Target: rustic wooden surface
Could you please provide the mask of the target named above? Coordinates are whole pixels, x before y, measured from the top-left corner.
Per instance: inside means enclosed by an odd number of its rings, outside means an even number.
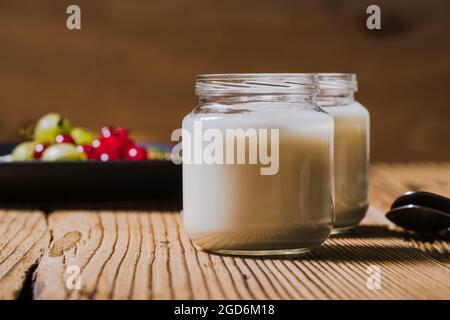
[[[22,286],[29,271],[38,261],[41,256],[48,248],[50,240],[50,233],[47,227],[45,216],[39,212],[0,211],[0,299],[12,299],[17,298],[22,288]]]
[[[48,215],[48,227],[40,213],[24,214],[28,227],[23,228],[16,223],[5,223],[20,216],[17,212],[0,212],[0,297],[14,298],[23,281],[26,268],[36,262],[39,257],[38,248],[47,248],[34,273],[32,286],[34,299],[376,299],[450,299],[449,232],[437,236],[419,237],[396,228],[385,219],[383,213],[397,195],[411,189],[424,189],[450,196],[450,163],[427,163],[422,164],[382,164],[373,166],[371,174],[371,209],[363,224],[351,234],[327,240],[324,246],[312,254],[297,259],[257,259],[214,255],[208,254],[194,247],[183,231],[179,214],[164,212],[56,212]],[[367,289],[368,268],[375,265],[381,269],[381,289]],[[5,228],[14,228],[23,233],[22,237],[28,239],[25,245],[5,244],[6,235]],[[67,283],[72,273],[66,272],[71,265],[79,267],[81,289],[67,289]],[[7,253],[3,247],[18,248],[14,253],[18,271],[11,273],[3,261]],[[34,252],[33,259],[20,258],[26,252]],[[40,232],[30,231],[37,220]],[[48,228],[52,233],[52,240],[48,247]],[[10,280],[8,286],[4,285],[7,271]],[[17,244],[20,237],[13,237]]]

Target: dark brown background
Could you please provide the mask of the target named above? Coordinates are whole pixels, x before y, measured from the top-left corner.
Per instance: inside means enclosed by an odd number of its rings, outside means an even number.
[[[180,125],[182,117],[192,109],[196,102],[193,89],[196,73],[253,72],[357,72],[359,80],[358,100],[368,107],[372,117],[372,160],[450,160],[450,107],[450,0],[419,1],[353,1],[237,0],[93,1],[48,1],[2,0],[0,4],[0,141],[17,140],[17,130],[46,112],[54,110],[67,114],[76,123],[93,129],[105,124],[116,124],[132,128],[140,140],[168,140],[172,130]],[[368,31],[365,26],[366,9],[369,4],[380,4],[382,12],[382,31]],[[82,7],[82,31],[66,30],[66,6],[76,3]]]

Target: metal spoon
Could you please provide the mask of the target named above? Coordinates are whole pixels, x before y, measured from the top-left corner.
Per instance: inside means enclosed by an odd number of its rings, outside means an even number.
[[[397,198],[393,203],[390,211],[385,215],[389,220],[405,229],[420,232],[436,232],[448,229],[450,226],[450,199],[440,195],[423,191],[412,191],[404,194]]]
[[[422,206],[434,209],[450,214],[450,199],[444,196],[429,192],[421,191],[411,191],[402,195],[395,200],[392,205],[391,209],[411,204],[415,205]]]
[[[390,210],[386,215],[389,220],[399,226],[407,230],[415,231],[421,233],[437,232],[448,229],[450,226],[450,214],[436,209],[417,205],[410,204],[408,205],[400,206]]]

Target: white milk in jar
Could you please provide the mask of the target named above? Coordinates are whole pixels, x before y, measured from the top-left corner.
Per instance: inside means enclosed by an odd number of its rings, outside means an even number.
[[[296,254],[308,251],[320,245],[330,234],[334,219],[332,173],[333,119],[317,107],[315,100],[317,89],[317,76],[301,74],[237,74],[233,75],[207,75],[198,77],[196,91],[200,98],[200,105],[183,119],[183,221],[186,232],[195,243],[207,250],[220,253],[247,255]]]
[[[358,224],[364,217],[368,207],[369,143],[369,128],[370,122],[368,110],[354,99],[354,93],[357,89],[357,82],[355,74],[318,74],[321,92],[318,96],[318,104],[334,118],[334,141],[335,209],[336,219],[333,233],[339,233],[350,229]]]

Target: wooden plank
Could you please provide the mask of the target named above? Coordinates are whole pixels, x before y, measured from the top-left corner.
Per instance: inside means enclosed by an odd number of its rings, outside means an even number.
[[[0,213],[0,300],[5,299],[13,299],[17,298],[21,291],[28,273],[32,267],[36,265],[38,261],[47,248],[50,242],[50,233],[47,227],[45,216],[40,212],[26,212],[2,210]]]
[[[166,213],[58,212],[50,215],[49,224],[53,231],[54,237],[49,250],[44,256],[36,271],[34,299],[43,299],[245,299],[444,299],[450,297],[449,269],[420,250],[412,247],[403,238],[400,233],[390,230],[379,223],[363,226],[347,236],[329,239],[323,247],[311,254],[298,258],[260,259],[211,255],[196,248],[183,232],[179,213]],[[77,265],[81,271],[81,290],[70,289],[65,285],[69,275],[65,271],[69,265]],[[381,290],[372,290],[367,287],[368,271],[373,264],[381,270]],[[379,213],[372,211],[367,221],[380,219]]]

